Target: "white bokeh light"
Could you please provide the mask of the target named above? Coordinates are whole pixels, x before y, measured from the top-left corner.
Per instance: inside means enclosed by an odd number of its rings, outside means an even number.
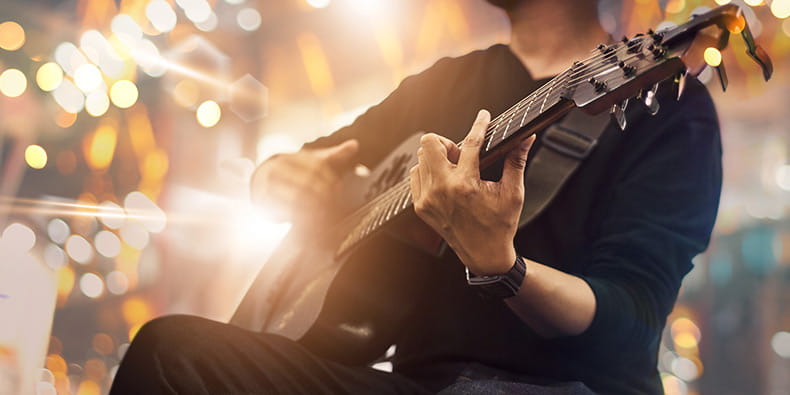
[[[55,218],[50,221],[47,226],[47,231],[48,235],[52,241],[58,244],[63,244],[66,240],[70,234],[70,228],[68,224],[63,220],[59,218]]]
[[[120,295],[126,293],[128,289],[128,280],[127,276],[123,273],[118,271],[114,271],[109,273],[106,278],[107,288],[109,292],[116,295]]]
[[[120,253],[122,244],[119,238],[112,232],[104,230],[97,233],[94,239],[95,248],[100,254],[108,258],[114,258]]]
[[[149,2],[145,11],[147,17],[151,23],[151,25],[159,31],[165,33],[171,31],[176,26],[177,20],[177,15],[169,4],[163,0],[154,0]]]
[[[36,242],[36,238],[35,234],[31,228],[25,225],[18,223],[11,223],[3,232],[0,241],[0,250],[11,251],[19,253],[24,253],[32,249]]]
[[[81,264],[87,264],[92,260],[94,255],[92,246],[86,239],[78,235],[71,235],[67,240],[65,244],[65,249],[68,255],[75,261]]]
[[[81,292],[86,296],[90,298],[96,298],[100,297],[103,293],[104,289],[104,285],[102,279],[97,275],[93,273],[86,273],[81,276],[79,284]]]
[[[256,30],[260,27],[261,21],[261,17],[260,13],[256,10],[252,8],[243,8],[237,15],[237,23],[243,30],[248,31],[252,31]]]

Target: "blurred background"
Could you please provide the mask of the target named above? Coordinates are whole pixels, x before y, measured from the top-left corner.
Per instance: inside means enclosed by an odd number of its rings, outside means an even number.
[[[426,68],[442,56],[453,56],[508,40],[508,23],[502,14],[481,0],[3,0],[0,4],[0,348],[0,393],[105,394],[125,349],[143,322],[164,314],[190,313],[226,322],[253,278],[289,227],[269,221],[265,213],[249,204],[247,182],[255,164],[278,152],[296,150],[304,142],[332,132],[387,95],[406,76]],[[668,323],[658,362],[667,394],[790,394],[790,157],[790,83],[790,0],[740,0],[755,36],[773,58],[776,71],[771,82],[764,83],[756,66],[745,56],[743,42],[735,36],[723,57],[731,80],[725,95],[710,70],[702,74],[718,106],[724,144],[725,181],[719,216],[709,251],[697,258]],[[600,0],[601,24],[616,37],[687,20],[690,15],[730,0]]]

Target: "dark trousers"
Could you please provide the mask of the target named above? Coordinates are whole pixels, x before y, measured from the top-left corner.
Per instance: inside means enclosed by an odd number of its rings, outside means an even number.
[[[352,367],[315,356],[296,342],[280,336],[253,332],[229,325],[193,316],[169,316],[156,319],[143,326],[128,349],[116,374],[110,394],[151,394],[359,394],[429,394],[437,390],[430,391],[415,381],[398,373],[386,373],[365,366]],[[594,394],[581,383],[526,384],[529,379],[475,364],[458,364],[444,369],[448,387],[440,391],[441,395],[473,394],[478,395],[501,394],[544,395],[587,395]]]
[[[134,339],[117,371],[110,393],[114,395],[129,394],[309,394],[423,394],[430,393],[415,382],[399,374],[382,372],[368,367],[351,367],[314,356],[297,343],[281,336],[251,332],[234,326],[192,316],[169,316],[156,319],[144,325]]]

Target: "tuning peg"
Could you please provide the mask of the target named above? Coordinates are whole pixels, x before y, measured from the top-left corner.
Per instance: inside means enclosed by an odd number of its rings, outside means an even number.
[[[656,83],[649,89],[640,93],[639,98],[645,106],[648,111],[651,115],[657,114],[660,108],[660,106],[656,98],[656,93],[660,84]]]
[[[726,91],[728,84],[728,79],[726,71],[724,65],[723,61],[716,67],[715,68],[717,74],[723,91]]]
[[[676,100],[680,99],[685,89],[686,83],[686,71],[684,70],[676,75],[675,79],[676,93]]]
[[[621,130],[624,131],[626,127],[627,121],[625,114],[625,112],[628,102],[628,98],[619,104],[613,105],[611,109],[611,113],[614,119],[617,123]]]

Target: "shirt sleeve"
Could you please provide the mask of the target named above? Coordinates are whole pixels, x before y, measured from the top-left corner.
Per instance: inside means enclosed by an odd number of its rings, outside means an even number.
[[[339,144],[350,139],[357,139],[360,145],[359,162],[369,167],[375,166],[393,149],[401,142],[416,132],[420,132],[426,123],[426,119],[434,115],[440,102],[436,98],[442,96],[448,88],[444,82],[453,79],[446,74],[456,72],[455,68],[451,67],[451,58],[443,58],[421,73],[408,77],[401,82],[397,88],[380,103],[371,107],[351,124],[340,129],[331,134],[307,143],[302,148],[322,148]]]
[[[603,208],[605,212],[601,227],[592,244],[589,264],[581,276],[590,286],[596,298],[596,311],[590,327],[577,338],[588,346],[604,348],[608,353],[655,347],[660,340],[661,331],[677,297],[682,278],[692,268],[691,259],[707,247],[717,211],[721,187],[721,147],[718,123],[711,99],[703,86],[697,84],[670,112],[670,116],[650,118],[628,138],[642,140],[629,146],[628,162],[615,164],[626,168],[615,182],[612,195]]]

